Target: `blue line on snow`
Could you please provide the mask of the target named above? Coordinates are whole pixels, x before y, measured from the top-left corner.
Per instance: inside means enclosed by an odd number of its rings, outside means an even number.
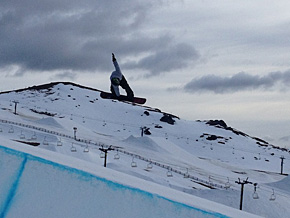
[[[190,206],[181,202],[177,202],[157,194],[153,194],[149,192],[136,188],[117,183],[97,176],[87,172],[71,167],[67,166],[39,157],[26,153],[20,151],[5,147],[0,145],[0,149],[7,153],[15,155],[23,158],[24,159],[20,167],[16,178],[9,192],[4,208],[3,212],[0,213],[0,218],[4,218],[9,210],[11,203],[16,192],[18,187],[19,182],[25,167],[26,161],[36,161],[45,164],[50,165],[64,171],[82,176],[78,179],[89,179],[93,178],[108,185],[110,187],[114,189],[122,189],[131,191],[151,198],[155,196],[160,199],[166,200],[167,201],[178,207],[190,209],[201,212],[203,214],[209,216],[213,216],[219,218],[228,218],[228,216],[221,214],[217,212],[204,210],[196,207]]]
[[[0,215],[0,218],[4,218],[9,210],[10,207],[12,202],[13,198],[14,197],[16,192],[22,175],[27,161],[27,159],[26,155],[23,155],[23,160],[20,166],[16,175],[16,177],[13,184],[12,185],[9,191],[8,195],[4,204],[3,210]]]

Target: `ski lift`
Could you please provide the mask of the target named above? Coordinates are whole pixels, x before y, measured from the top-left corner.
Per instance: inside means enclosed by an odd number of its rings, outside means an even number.
[[[35,131],[31,138],[32,140],[36,140],[37,138]]]
[[[272,188],[273,192],[271,195],[269,200],[272,201],[274,201],[276,198],[276,196],[274,192],[274,188],[273,190]]]
[[[259,198],[258,194],[256,190],[257,186],[257,183],[254,183],[254,191],[253,196],[252,194],[253,199],[259,199]]]
[[[168,170],[167,175],[167,177],[173,177],[172,171],[170,170]]]
[[[186,168],[187,172],[184,174],[184,178],[189,178],[189,172],[188,168]]]
[[[134,161],[134,157],[132,158],[131,167],[137,167],[137,163]]]
[[[85,123],[85,118],[83,116],[83,123]]]
[[[77,151],[76,148],[76,146],[75,148],[73,143],[72,142],[71,152],[76,152]]]
[[[8,132],[9,133],[14,133],[14,130],[12,125]]]
[[[57,146],[62,146],[62,143],[60,138],[57,142]]]
[[[153,167],[152,163],[150,161],[147,165],[147,170],[151,170]]]
[[[2,128],[0,128],[0,132],[2,132]]]
[[[49,144],[46,139],[46,136],[45,136],[43,141],[43,145],[48,145]]]
[[[23,131],[21,131],[20,139],[25,139],[25,134],[24,136]]]
[[[253,196],[252,194],[253,199],[259,199],[259,197],[256,191],[254,191]]]
[[[231,186],[229,181],[229,177],[227,177],[228,180],[225,184],[225,188],[227,189],[231,187],[229,186]]]
[[[105,158],[105,153],[102,151],[101,150],[100,157],[101,158]]]
[[[88,144],[86,144],[86,147],[85,147],[83,152],[89,152]]]
[[[115,161],[116,160],[120,159],[120,155],[118,154],[118,150],[117,152],[114,156]]]

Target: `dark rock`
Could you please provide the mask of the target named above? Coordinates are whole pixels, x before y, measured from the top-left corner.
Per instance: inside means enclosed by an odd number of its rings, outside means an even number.
[[[227,124],[222,120],[208,120],[210,121],[206,122],[206,124],[214,126],[219,126],[225,128],[227,128]]]
[[[147,128],[144,130],[144,134],[147,135],[151,135],[151,132],[148,130],[151,128]]]
[[[165,122],[169,124],[174,125],[175,121],[176,120],[173,120],[172,116],[168,114],[164,114],[162,118],[161,117],[160,121]]]
[[[216,140],[218,137],[215,135],[210,135],[205,139],[210,140]]]
[[[151,114],[147,111],[144,111],[144,114],[148,116]]]

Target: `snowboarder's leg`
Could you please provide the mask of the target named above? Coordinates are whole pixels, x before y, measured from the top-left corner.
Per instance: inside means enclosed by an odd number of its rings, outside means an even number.
[[[134,94],[132,90],[127,82],[127,81],[124,76],[123,76],[120,82],[120,86],[124,89],[125,89],[125,90],[127,94],[128,99],[132,101],[134,97]]]
[[[114,89],[112,85],[111,84],[110,88],[112,95],[112,97],[117,99],[118,98]]]

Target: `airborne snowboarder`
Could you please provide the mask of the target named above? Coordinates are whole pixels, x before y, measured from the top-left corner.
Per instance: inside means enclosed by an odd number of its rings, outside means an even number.
[[[115,69],[115,71],[113,71],[110,77],[111,85],[110,89],[114,98],[118,99],[120,97],[119,86],[120,86],[125,90],[127,94],[127,98],[129,101],[133,101],[134,97],[134,94],[127,81],[121,71],[117,61],[115,57],[114,53],[112,53],[112,59]]]
[[[112,53],[112,59],[115,69],[112,73],[110,77],[111,85],[110,87],[111,93],[107,92],[101,91],[100,96],[104,99],[116,99],[120,101],[125,101],[140,104],[144,104],[146,101],[146,99],[141,97],[135,97],[133,92],[125,78],[121,71],[117,61],[115,57],[114,53]],[[119,86],[120,86],[125,90],[127,95],[121,95],[119,90]]]

